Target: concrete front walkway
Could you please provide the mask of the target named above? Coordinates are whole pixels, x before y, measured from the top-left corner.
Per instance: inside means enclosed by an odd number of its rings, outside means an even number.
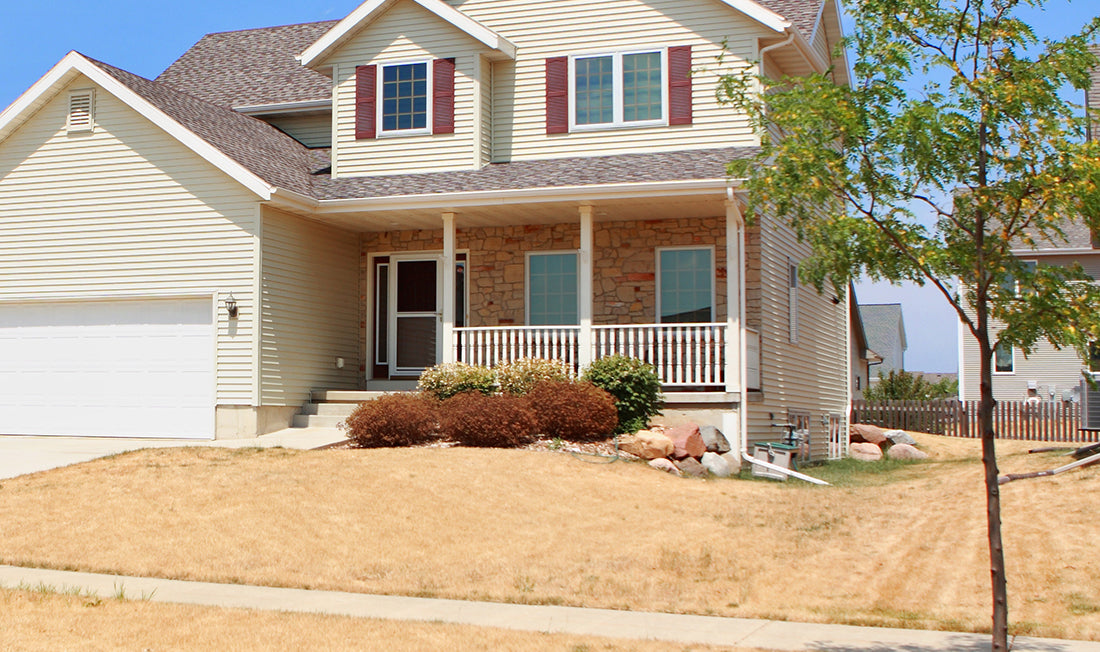
[[[109,598],[123,592],[126,597],[160,602],[292,612],[314,613],[378,619],[450,623],[540,632],[759,648],[784,651],[847,652],[863,651],[884,652],[978,652],[990,649],[989,636],[959,633],[859,627],[549,606],[535,606],[404,597],[153,579],[0,566],[0,587],[44,587],[54,590],[78,589]],[[1014,640],[1012,649],[1019,652],[1100,652],[1100,643],[1023,637]]]
[[[336,428],[302,428],[283,430],[252,439],[217,440],[135,439],[102,437],[98,438],[86,437],[18,436],[0,435],[0,479],[12,478],[24,474],[43,471],[125,452],[147,448],[202,446],[232,448],[265,447],[278,447],[298,449],[311,449],[346,440],[344,433]]]

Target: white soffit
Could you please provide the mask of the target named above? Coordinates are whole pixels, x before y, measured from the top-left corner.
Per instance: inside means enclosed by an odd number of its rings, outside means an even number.
[[[719,0],[729,6],[740,11],[761,24],[777,32],[781,33],[791,26],[791,23],[782,16],[751,0]]]
[[[0,144],[20,125],[53,97],[60,89],[78,74],[82,74],[132,109],[165,131],[195,153],[265,200],[270,199],[274,190],[272,186],[211,144],[186,128],[78,52],[72,51],[57,64],[11,105],[0,114]]]
[[[342,20],[320,39],[304,51],[298,58],[303,66],[312,66],[329,54],[345,40],[389,9],[398,0],[368,0]],[[407,0],[416,3],[481,43],[511,59],[515,58],[516,46],[507,39],[441,0]]]

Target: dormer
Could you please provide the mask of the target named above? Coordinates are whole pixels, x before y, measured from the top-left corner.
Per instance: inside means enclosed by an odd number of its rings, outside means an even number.
[[[490,103],[492,61],[513,59],[516,48],[510,41],[440,0],[372,0],[360,6],[299,56],[302,65],[331,76],[333,83],[333,177],[346,177],[477,169],[489,162],[491,135]]]

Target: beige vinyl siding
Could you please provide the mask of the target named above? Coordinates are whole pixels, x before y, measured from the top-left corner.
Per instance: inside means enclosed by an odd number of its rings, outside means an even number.
[[[65,130],[69,90],[94,87],[91,81],[81,76],[63,89],[0,145],[0,302],[82,300],[124,297],[217,296],[217,403],[250,405],[254,399],[253,365],[255,237],[259,212],[258,198],[99,87],[95,94],[95,129],[90,133],[68,135]],[[222,301],[231,290],[240,305],[240,318],[229,322]]]
[[[297,140],[307,147],[314,148],[326,148],[331,146],[332,140],[332,118],[330,113],[320,114],[274,116],[263,118],[268,122]]]
[[[1028,381],[1036,381],[1039,398],[1049,399],[1051,388],[1055,393],[1055,397],[1060,399],[1064,391],[1070,391],[1079,386],[1082,371],[1086,368],[1084,363],[1073,349],[1058,350],[1044,340],[1037,344],[1034,351],[1027,357],[1019,350],[1015,350],[1014,372],[1010,374],[993,374],[993,391],[995,399],[1008,401],[1025,400],[1028,396]],[[960,389],[963,400],[980,400],[980,357],[977,341],[964,326],[960,326],[961,343]],[[1024,253],[1019,256],[1026,260],[1041,260],[1044,265],[1068,265],[1076,262],[1081,264],[1087,274],[1095,278],[1100,278],[1100,251],[1095,254],[1046,256],[1031,258]],[[991,339],[996,339],[996,326]]]
[[[759,142],[747,120],[729,107],[720,106],[715,98],[721,49],[726,42],[729,50],[723,67],[729,69],[755,58],[757,38],[768,31],[725,4],[711,0],[606,0],[596,3],[579,3],[574,0],[542,0],[538,2],[510,2],[498,0],[449,0],[450,4],[517,44],[517,60],[495,63],[493,79],[493,161],[500,161],[676,150],[722,146],[753,145]],[[693,45],[694,119],[693,125],[606,129],[548,136],[545,132],[545,58],[556,56],[664,47],[672,45]]]
[[[750,232],[746,249],[750,259],[747,274],[749,308],[748,325],[761,330],[761,372],[762,390],[759,396],[750,396],[748,415],[748,437],[750,449],[755,441],[779,441],[786,431],[771,425],[786,423],[791,410],[809,415],[814,459],[825,459],[828,451],[828,427],[822,420],[830,414],[847,415],[849,368],[846,331],[848,327],[845,303],[833,304],[831,291],[820,296],[812,286],[800,283],[798,291],[798,343],[791,343],[789,337],[788,260],[796,262],[809,255],[809,247],[799,242],[791,229],[770,215],[762,215]],[[760,260],[756,269],[751,259],[754,255]],[[759,313],[754,314],[754,305],[759,305]]]
[[[324,65],[335,64],[334,71],[338,76],[335,94],[337,145],[339,152],[333,176],[357,176],[472,169],[477,166],[476,142],[480,115],[475,113],[475,97],[481,93],[478,88],[481,66],[479,54],[486,48],[475,40],[413,2],[399,2],[340,48]],[[380,134],[376,139],[355,140],[355,67],[360,65],[429,60],[428,74],[431,79],[430,59],[456,58],[455,93],[455,134],[405,136]]]
[[[261,397],[264,406],[296,406],[308,401],[311,389],[357,389],[360,375],[359,344],[359,284],[358,280],[360,244],[357,234],[266,208],[263,212],[261,367]],[[344,369],[336,368],[336,357],[345,358]]]
[[[819,27],[816,36],[811,44],[811,46],[816,53],[825,61],[831,61],[830,45],[827,41],[826,35],[826,31],[823,27]]]
[[[492,94],[493,84],[493,64],[487,57],[480,57],[481,70],[480,75],[480,101],[478,114],[480,118],[480,136],[477,154],[479,167],[491,162],[492,158],[493,120],[492,104],[493,100]]]

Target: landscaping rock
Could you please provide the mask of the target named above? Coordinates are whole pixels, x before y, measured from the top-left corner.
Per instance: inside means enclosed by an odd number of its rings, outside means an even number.
[[[720,430],[714,426],[704,425],[699,427],[700,433],[706,446],[707,451],[720,454],[731,451],[728,441]]]
[[[707,469],[697,460],[693,457],[688,457],[674,462],[677,468],[685,475],[702,478],[707,476]]]
[[[648,463],[652,468],[672,474],[678,477],[682,476],[681,472],[673,462],[665,458],[659,458],[652,460]]]
[[[693,423],[689,423],[674,427],[665,434],[671,439],[675,447],[672,455],[673,459],[683,459],[689,457],[700,458],[707,450],[698,425]]]
[[[877,426],[866,424],[854,424],[850,426],[851,441],[858,443],[863,442],[875,444],[880,444],[886,441],[885,430]]]
[[[726,462],[728,464],[733,475],[740,473],[742,464],[742,459],[738,451],[731,451],[720,455]]]
[[[674,451],[674,443],[669,437],[661,433],[646,430],[642,430],[634,435],[626,435],[620,438],[619,446],[623,451],[647,460],[653,460],[670,456]]]
[[[727,461],[721,455],[709,451],[702,456],[701,465],[710,473],[715,476],[724,478],[730,476],[732,471]]]
[[[849,452],[850,456],[854,459],[862,461],[877,461],[881,459],[883,455],[882,451],[877,444],[864,442],[850,443]]]
[[[909,434],[902,430],[888,430],[884,432],[885,437],[895,445],[900,445],[902,444],[916,447],[917,443]]]
[[[890,459],[901,460],[911,460],[911,461],[928,459],[930,455],[908,444],[896,444],[888,450],[886,454]]]

